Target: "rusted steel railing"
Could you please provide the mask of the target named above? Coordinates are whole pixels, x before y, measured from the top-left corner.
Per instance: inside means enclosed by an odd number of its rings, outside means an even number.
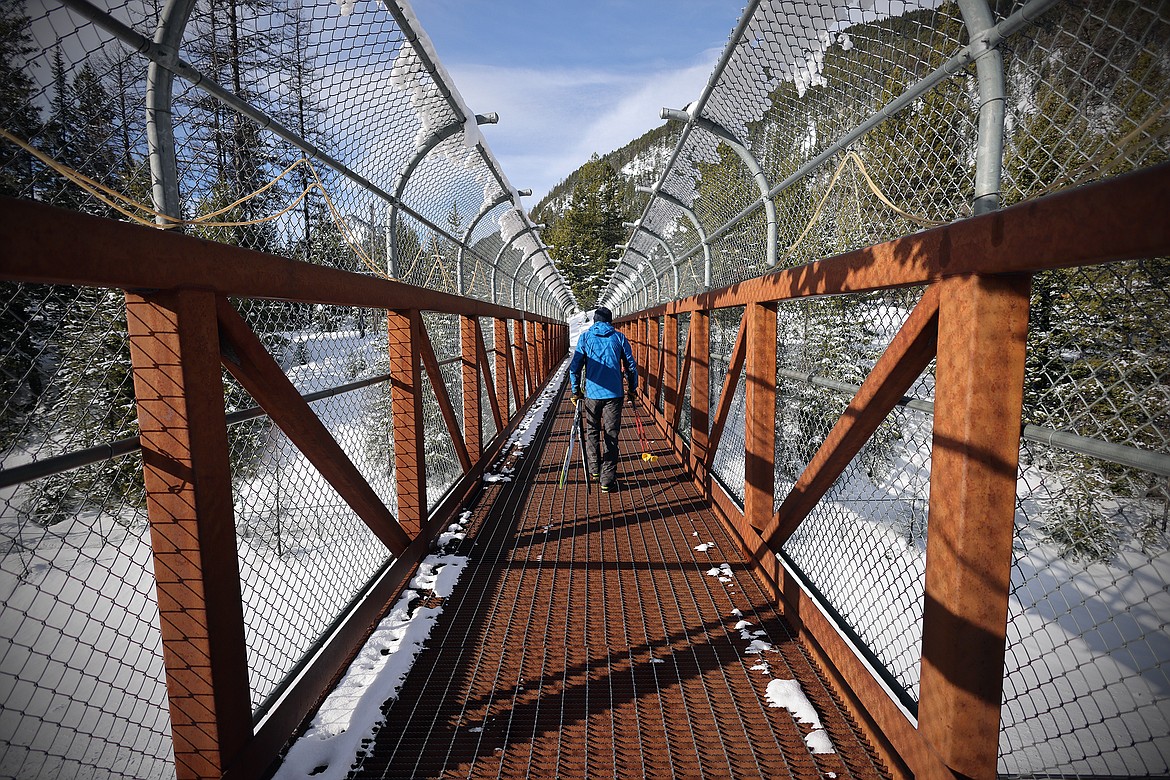
[[[0,199],[0,280],[124,289],[139,422],[177,773],[178,777],[260,776],[351,658],[383,611],[388,600],[476,485],[568,348],[567,325],[544,317],[485,302],[44,206],[30,201]],[[250,701],[221,365],[228,370],[395,556],[395,561],[256,726]],[[385,505],[227,297],[232,296],[387,310],[398,510],[396,515]],[[437,507],[428,512],[422,397],[429,380],[464,474]],[[421,318],[424,311],[460,315],[462,399],[451,399]],[[496,435],[484,442],[479,379],[483,378]],[[486,349],[479,318],[494,320],[494,350]],[[510,415],[509,388],[516,408]]]
[[[651,308],[617,320],[633,344],[640,371],[642,400],[686,463],[697,486],[739,534],[744,553],[773,586],[785,612],[851,698],[860,720],[896,771],[912,777],[995,777],[997,762],[1031,277],[1040,271],[1170,255],[1170,224],[1163,213],[1170,193],[1170,165],[1160,166]],[[776,554],[933,359],[936,366],[920,694],[916,720],[904,711]],[[924,294],[787,495],[774,494],[777,392],[777,304],[811,296],[867,292],[924,284]],[[742,507],[713,478],[713,464],[741,376],[745,373],[745,475]],[[709,397],[710,325],[715,309],[745,307],[718,400]],[[685,351],[678,355],[679,314],[691,317]],[[690,431],[685,437],[679,431],[686,391],[690,392]]]

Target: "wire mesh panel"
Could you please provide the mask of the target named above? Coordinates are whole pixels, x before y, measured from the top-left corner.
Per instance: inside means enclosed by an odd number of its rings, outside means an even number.
[[[1025,389],[1025,421],[1041,429],[1026,440],[1021,459],[1009,655],[1001,767],[1006,771],[1027,771],[1039,767],[1077,774],[1160,775],[1170,772],[1170,725],[1163,705],[1170,687],[1166,630],[1170,612],[1170,573],[1166,572],[1170,434],[1170,342],[1160,318],[1170,305],[1167,289],[1170,267],[1164,259],[1041,274],[1034,281],[1029,361]],[[1070,449],[1043,442],[1048,430],[1084,437]]]
[[[160,777],[172,772],[170,734],[141,460],[133,440],[138,432],[122,293],[95,289],[5,284],[0,289],[0,326],[4,331],[2,357],[4,389],[0,399],[2,468],[47,467],[48,474],[0,487],[0,632],[5,642],[0,667],[0,776],[28,778],[81,777],[88,771],[111,777]],[[130,444],[117,459],[101,454],[55,468],[61,457],[120,441]]]
[[[479,318],[479,327],[482,335],[485,348],[485,355],[489,363],[486,367],[481,366],[479,376],[479,394],[481,410],[482,441],[485,445],[494,440],[499,431],[496,425],[489,394],[495,394],[496,388],[494,384],[496,369],[492,358],[495,348],[495,340],[494,321],[487,318]],[[490,377],[492,382],[485,378]],[[506,410],[501,409],[501,414]],[[485,374],[484,368],[488,369]]]
[[[456,453],[451,434],[443,417],[434,388],[429,381],[424,381],[423,398],[423,415],[426,447],[427,495],[427,506],[433,509],[464,471]],[[448,399],[462,398],[461,351],[459,319],[456,315],[424,314],[425,327],[439,364]],[[462,431],[462,404],[452,402],[452,409],[457,419],[458,430]]]
[[[678,402],[680,406],[679,423],[676,431],[682,439],[686,447],[690,447],[691,433],[691,383],[688,378],[687,386],[681,390]],[[689,313],[678,314],[678,342],[677,347],[679,359],[679,371],[680,383],[682,367],[685,361],[691,335],[690,329],[691,317]]]
[[[720,482],[741,505],[744,498],[745,438],[745,423],[746,405],[744,400],[746,385],[746,374],[742,372],[733,390],[733,399],[715,455],[712,470]],[[712,311],[710,323],[710,399],[712,425],[721,394],[730,378],[728,372],[736,339],[744,313],[743,306]]]
[[[682,267],[680,294],[689,294],[703,264],[710,263],[710,286],[719,287],[759,275],[774,267],[789,267],[971,215],[974,201],[1011,203],[1167,160],[1167,86],[1170,19],[1164,3],[1105,0],[1047,5],[1021,2],[988,8],[988,19],[964,17],[957,3],[843,3],[829,10],[816,3],[762,2],[751,7],[706,93],[686,110],[671,117],[687,123],[670,167],[663,171],[631,236],[631,247],[647,255],[653,233],[669,240]],[[995,80],[980,78],[968,48],[969,27],[998,23],[1006,34],[996,53],[1003,62]],[[636,294],[659,295],[633,275],[611,302],[625,312]],[[989,123],[980,136],[980,114],[990,100],[1004,100],[1003,133]]]
[[[1170,159],[1170,6],[1148,0],[1094,0],[1066,3],[811,3],[751,3],[702,96],[683,111],[666,112],[684,126],[670,166],[661,171],[628,243],[645,257],[659,235],[670,245],[680,270],[679,298],[813,261]],[[1166,526],[1170,455],[1164,319],[1169,268],[1161,259],[1039,274],[1033,284],[999,772],[1022,775],[1166,775],[1167,621]],[[906,707],[913,710],[917,689],[933,384],[930,371],[886,420],[782,551]],[[914,299],[891,293],[780,305],[776,487],[781,501],[829,430]],[[626,271],[613,277],[602,301],[622,314],[670,298]],[[738,485],[742,403],[735,399],[716,458],[716,472],[726,484]],[[712,403],[726,365],[717,313],[712,322]],[[852,554],[845,572],[836,552],[843,544]]]
[[[912,708],[917,699],[932,427],[931,415],[904,406],[895,410],[879,427],[822,500],[782,548],[784,556],[821,595],[903,703]],[[913,308],[917,290],[893,293],[837,297],[785,303],[779,307],[776,493],[779,502],[788,494],[864,379]],[[925,372],[907,395],[928,404],[933,397],[933,375]]]
[[[390,560],[389,552],[299,449],[265,417],[229,428],[235,500],[235,513],[253,706],[259,710],[369,580]],[[387,448],[392,424],[385,393],[388,356],[384,313],[364,309],[247,301],[237,304],[300,394],[329,393],[310,407],[383,500],[390,506],[394,498]],[[229,382],[227,399],[247,398],[246,391]],[[380,378],[382,382],[345,391],[346,386]]]
[[[199,0],[190,6],[135,2],[105,3],[86,18],[57,3],[0,2],[0,195],[183,232],[203,239],[445,291],[552,310],[572,302],[559,274],[541,274],[542,297],[530,292],[543,251],[513,189],[477,128],[482,122],[462,100],[409,7],[328,0]],[[102,776],[154,777],[174,774],[146,521],[123,293],[4,283],[0,291],[0,436],[4,603],[0,618],[9,646],[0,660],[0,776]],[[223,375],[252,710],[258,718],[368,582],[392,560],[386,548],[240,385]],[[317,396],[309,407],[390,511],[398,512],[386,312],[246,299],[231,301],[298,392]],[[433,390],[423,386],[428,500],[433,505],[463,472]],[[427,323],[458,424],[462,414],[457,318],[449,315]],[[63,457],[62,465],[25,478],[10,469]],[[483,417],[489,440],[497,430],[490,412]]]
[[[1170,11],[1164,2],[1130,2],[1126,0],[1100,0],[1059,4],[1038,25],[1028,28],[1004,51],[1008,104],[1003,193],[1006,201],[1015,202],[1166,161],[1170,156],[1170,139],[1167,135],[1170,65],[1165,55],[1170,46]]]
[[[666,366],[668,358],[666,351],[666,344],[665,317],[661,316],[655,319],[658,337],[656,345],[658,366],[653,369],[659,377],[658,381],[660,389],[655,400],[655,404],[659,413],[663,413],[665,406],[665,393],[663,379],[667,371]],[[677,364],[674,369],[677,373]]]

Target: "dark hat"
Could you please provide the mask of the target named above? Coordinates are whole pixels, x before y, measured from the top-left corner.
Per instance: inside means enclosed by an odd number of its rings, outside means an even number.
[[[593,318],[595,322],[605,322],[607,323],[612,321],[612,312],[606,307],[602,306],[597,308],[594,312],[594,316]]]

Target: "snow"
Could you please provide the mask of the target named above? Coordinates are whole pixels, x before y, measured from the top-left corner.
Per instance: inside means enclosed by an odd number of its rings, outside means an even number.
[[[476,179],[484,188],[484,203],[492,201],[502,186],[515,203],[519,203],[519,194],[506,178],[500,165],[492,153],[477,123],[475,113],[464,100],[437,54],[433,44],[407,0],[400,0],[396,4],[405,21],[405,32],[413,32],[415,41],[404,40],[391,68],[391,84],[397,89],[410,93],[411,105],[422,123],[415,138],[415,148],[418,152],[435,132],[450,125],[462,116],[462,132],[436,146],[434,151],[454,165],[472,171]],[[435,72],[433,78],[423,65],[423,58],[429,61]],[[435,79],[441,82],[449,94],[446,98],[435,85]],[[345,3],[353,0],[338,0]]]
[[[423,594],[445,599],[450,596],[469,560],[463,556],[434,554],[423,561],[399,601],[374,632],[336,688],[326,699],[304,735],[293,744],[273,780],[330,780],[344,778],[361,751],[374,737],[382,723],[382,706],[393,699],[442,611],[442,607],[411,607]],[[560,391],[568,365],[565,360],[504,447],[500,460],[522,458]],[[440,538],[450,535],[447,541],[464,538],[464,525],[471,517],[471,511],[464,511]],[[497,470],[484,476],[485,482],[510,481],[516,466],[505,468],[497,465]],[[482,726],[470,730],[482,732]]]
[[[433,554],[420,563],[417,574],[388,615],[380,622],[334,690],[327,696],[304,735],[294,742],[274,776],[274,780],[308,779],[337,780],[346,777],[362,746],[372,740],[383,723],[382,705],[393,700],[442,611],[442,607],[415,606],[421,595],[432,594],[440,598],[449,596],[467,562],[465,557]]]
[[[748,647],[744,652],[748,654],[759,654],[767,652],[775,652],[775,647],[769,642],[758,639],[752,639]]]
[[[766,692],[766,698],[771,707],[787,709],[797,722],[810,725],[813,731],[805,736],[805,741],[811,753],[836,753],[827,732],[823,728],[819,716],[797,680],[774,679],[769,682]]]
[[[725,584],[734,582],[733,573],[729,564],[723,563],[716,567],[712,567],[706,571],[707,576],[715,577],[721,582]]]
[[[695,551],[702,552],[706,552],[717,545],[713,542],[703,543],[698,545],[693,548]]]
[[[0,718],[6,746],[0,753],[0,777],[43,778],[72,777],[85,779],[121,775],[149,778],[173,776],[173,760],[149,537],[141,523],[128,528],[123,520],[106,514],[86,513],[48,528],[20,522],[10,515],[0,518],[0,535],[12,544],[0,560],[0,631],[6,647],[0,660]],[[104,718],[92,717],[98,702]]]

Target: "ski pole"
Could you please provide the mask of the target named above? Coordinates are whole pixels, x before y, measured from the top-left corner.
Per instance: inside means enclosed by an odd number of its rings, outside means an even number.
[[[578,416],[578,421],[580,425],[581,451],[581,460],[584,473],[584,478],[587,489],[587,494],[591,494],[591,486],[588,466],[586,456],[584,421],[583,417]]]
[[[565,484],[572,461],[574,443],[577,436],[577,425],[580,414],[579,404],[575,402],[573,407],[575,408],[573,421],[570,434],[570,440],[565,459],[562,468],[559,481],[559,488],[563,488]]]

